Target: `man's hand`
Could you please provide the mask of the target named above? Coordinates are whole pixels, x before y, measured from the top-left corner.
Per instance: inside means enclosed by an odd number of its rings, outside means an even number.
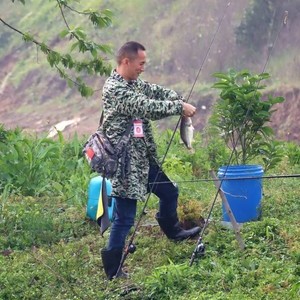
[[[183,105],[182,115],[185,117],[190,117],[194,116],[194,115],[196,111],[196,107],[193,106],[193,105],[183,102],[182,107]]]

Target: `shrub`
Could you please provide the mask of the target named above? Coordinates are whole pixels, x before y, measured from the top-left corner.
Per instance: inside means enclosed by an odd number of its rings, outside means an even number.
[[[233,161],[230,163],[239,164],[245,164],[254,158],[261,157],[265,164],[265,169],[273,166],[280,161],[280,155],[277,155],[275,144],[273,144],[274,133],[271,127],[266,124],[270,121],[272,113],[274,112],[273,105],[284,101],[284,97],[274,97],[268,94],[267,99],[263,100],[261,91],[266,87],[261,85],[261,81],[270,77],[268,73],[256,74],[252,74],[246,70],[238,72],[231,70],[227,73],[215,73],[214,76],[220,80],[213,85],[213,88],[220,89],[221,91],[213,112],[210,122],[218,131],[223,138],[226,144],[233,152]]]

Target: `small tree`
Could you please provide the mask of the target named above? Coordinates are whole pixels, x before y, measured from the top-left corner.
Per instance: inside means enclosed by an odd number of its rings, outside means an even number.
[[[265,165],[265,169],[272,167],[280,160],[280,156],[277,152],[277,144],[273,141],[274,133],[271,127],[266,124],[270,121],[272,113],[274,112],[273,105],[284,101],[284,97],[275,97],[268,95],[266,100],[262,100],[262,94],[260,91],[266,87],[261,85],[261,81],[270,77],[268,73],[256,74],[252,74],[246,70],[238,72],[232,70],[227,73],[215,73],[214,76],[220,80],[213,85],[213,88],[220,89],[221,91],[215,106],[210,120],[212,125],[215,127],[223,138],[226,144],[233,152],[233,164],[245,164],[257,156],[262,157]]]

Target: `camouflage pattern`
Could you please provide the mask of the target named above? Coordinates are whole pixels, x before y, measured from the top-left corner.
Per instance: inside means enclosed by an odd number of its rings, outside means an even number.
[[[158,120],[171,115],[180,115],[182,112],[182,102],[183,98],[174,91],[139,79],[128,82],[114,70],[111,75],[106,81],[103,88],[103,102],[104,115],[103,130],[114,146],[126,130],[128,123],[135,119],[142,120],[143,124],[144,138],[133,137],[133,127],[127,149],[130,166],[130,171],[123,179],[120,166],[115,176],[111,179],[113,190],[112,195],[119,197],[144,200],[147,193],[147,189],[149,166],[151,162],[158,161],[155,142],[153,137],[151,125],[151,120]]]

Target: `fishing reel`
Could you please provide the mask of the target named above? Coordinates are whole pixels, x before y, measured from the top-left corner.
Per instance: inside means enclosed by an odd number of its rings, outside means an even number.
[[[200,237],[197,244],[195,249],[191,257],[190,261],[189,266],[193,266],[192,265],[194,262],[197,256],[199,256],[203,257],[205,253],[205,247],[203,241],[202,243],[202,238]]]
[[[127,249],[127,253],[131,253],[131,254],[135,252],[136,251],[136,247],[135,244],[131,243],[132,244],[128,245]]]
[[[204,256],[205,252],[205,246],[203,242],[202,243],[202,239],[201,238],[197,245],[195,250],[196,254],[200,256]]]

